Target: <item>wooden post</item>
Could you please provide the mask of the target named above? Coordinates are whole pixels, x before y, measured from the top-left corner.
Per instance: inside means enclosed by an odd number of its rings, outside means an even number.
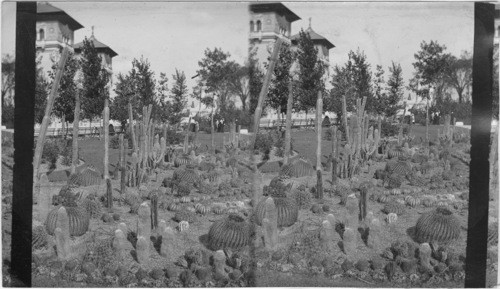
[[[69,54],[69,50],[66,46],[63,50],[58,66],[55,78],[48,98],[47,103],[45,110],[45,114],[40,127],[40,132],[37,141],[35,152],[33,165],[34,171],[34,186],[38,180],[39,168],[46,135],[53,106],[59,89],[60,83]]]
[[[285,139],[284,161],[284,165],[288,164],[290,155],[291,145],[291,130],[292,120],[293,98],[293,85],[292,80],[290,80],[288,86],[288,93],[289,91],[287,102],[286,122]]]
[[[138,148],[137,145],[137,141],[136,139],[134,126],[133,117],[132,106],[130,102],[129,102],[128,106],[129,114],[129,124],[130,134],[132,139],[133,147],[133,151],[136,152],[137,152]]]
[[[283,41],[280,37],[275,42],[273,51],[268,68],[259,96],[258,103],[254,115],[253,135],[252,135],[250,144],[251,152],[250,159],[252,164],[252,168],[255,175],[257,175],[258,171],[257,165],[255,161],[255,153],[254,151],[256,138],[258,133],[260,120],[262,112],[263,105],[266,99],[272,75],[273,74],[275,65],[278,59],[279,52]],[[257,184],[255,181],[253,184],[253,199],[255,205],[258,200],[258,191]]]
[[[109,100],[106,98],[104,102],[103,118],[104,126],[104,169],[103,174],[104,180],[110,179],[109,178]]]
[[[322,166],[321,161],[322,153],[321,155],[322,131],[322,115],[323,105],[322,92],[318,90],[317,103],[317,158],[317,162],[316,166],[317,174],[317,199],[323,199],[323,195],[322,174]]]
[[[75,174],[76,172],[76,166],[77,168],[79,162],[78,157],[78,144],[79,128],[80,106],[80,95],[81,91],[79,90],[78,90],[75,96],[75,109],[74,113],[73,130],[72,151],[72,157],[71,174]]]

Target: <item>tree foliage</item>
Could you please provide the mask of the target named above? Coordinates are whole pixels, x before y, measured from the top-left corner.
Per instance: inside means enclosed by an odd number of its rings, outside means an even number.
[[[75,101],[75,96],[77,92],[76,84],[74,79],[76,73],[79,68],[79,61],[75,58],[73,53],[69,53],[59,85],[58,94],[55,100],[53,110],[53,114],[59,118],[63,118],[64,115],[65,120],[71,122],[74,120]],[[52,70],[48,73],[50,81],[50,86],[54,81],[56,76],[58,64],[56,63],[52,66]]]
[[[104,100],[109,97],[109,91],[107,87],[109,80],[109,73],[106,69],[102,67],[102,60],[94,46],[93,42],[85,38],[83,42],[81,65],[83,78],[82,107],[84,117],[91,119],[101,115],[104,107]]]
[[[267,105],[273,109],[278,111],[278,113],[286,113],[287,101],[289,93],[290,72],[290,68],[294,60],[293,54],[288,44],[284,43],[281,47],[278,58],[278,60],[274,68],[273,74],[271,80],[267,98]]]
[[[404,81],[402,75],[402,69],[400,64],[397,64],[393,61],[389,70],[391,74],[388,80],[387,85],[387,97],[385,102],[384,100],[384,108],[385,106],[384,112],[387,117],[391,117],[395,116],[402,107],[400,103],[403,98],[404,92]]]
[[[300,110],[307,111],[312,108],[315,108],[317,97],[319,91],[324,91],[324,87],[323,76],[327,67],[322,61],[318,59],[318,51],[310,37],[309,33],[305,32],[302,29],[299,33],[299,37],[297,40],[297,61],[299,70],[298,75],[297,93],[298,93],[297,101],[295,106]]]
[[[169,106],[170,108],[170,114],[167,120],[172,124],[176,124],[180,122],[181,118],[185,115],[184,110],[186,108],[187,100],[187,95],[188,91],[187,89],[185,73],[176,69],[176,73],[172,75],[174,82],[171,92],[171,102]]]
[[[14,99],[15,77],[15,59],[10,55],[8,54],[2,57],[2,81],[1,90],[2,120],[2,124],[13,123],[14,119]]]
[[[43,68],[41,65],[41,58],[38,58],[36,65],[36,73],[35,82],[36,80],[35,89],[35,100],[34,115],[35,123],[41,124],[43,120],[45,114],[45,110],[47,103],[49,84],[45,77],[43,72]]]
[[[385,90],[385,86],[384,71],[382,65],[377,65],[373,80],[373,94],[374,98],[373,107],[373,111],[378,115],[384,115],[385,113],[387,98],[387,94]]]
[[[263,82],[265,76],[263,71],[261,70],[259,61],[256,57],[256,51],[255,47],[251,47],[249,52],[248,65],[247,63],[248,68],[249,88],[249,113],[252,114],[254,113],[257,106],[258,102],[259,95],[262,88]]]
[[[458,100],[460,104],[464,101],[464,97],[467,97],[466,93],[469,91],[472,84],[472,55],[466,51],[458,58],[450,54],[447,58],[448,63],[447,63],[445,72],[447,80],[450,86],[454,88],[458,95]]]
[[[229,60],[230,54],[223,51],[219,48],[215,48],[212,50],[206,48],[204,58],[198,62],[199,68],[197,72],[200,77],[200,81],[204,84],[204,88],[206,93],[215,97],[219,109],[224,109],[229,103],[233,87],[232,81],[237,70],[238,66],[234,61]],[[207,99],[206,104],[210,103]]]
[[[429,98],[430,87],[434,87],[438,97],[443,93],[446,88],[446,77],[445,77],[449,60],[449,54],[445,53],[446,49],[446,46],[440,44],[436,41],[431,40],[428,44],[425,40],[420,45],[420,49],[414,56],[416,61],[412,64],[415,70],[413,78],[410,81],[410,88],[419,96],[423,98]]]

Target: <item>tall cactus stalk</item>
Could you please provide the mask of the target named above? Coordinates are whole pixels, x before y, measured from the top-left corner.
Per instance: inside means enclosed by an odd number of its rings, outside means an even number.
[[[110,179],[109,178],[109,100],[105,98],[104,105],[103,115],[104,135],[104,169],[103,174],[104,180]]]
[[[184,142],[184,152],[186,155],[189,151],[188,147],[189,148],[188,144],[189,144],[190,125],[191,121],[191,117],[189,117],[188,125],[186,129],[186,132]]]
[[[290,80],[288,86],[288,93],[287,106],[286,121],[285,140],[284,161],[284,165],[288,164],[290,155],[291,145],[291,129],[292,119],[293,97],[293,90],[292,92],[293,85],[292,80]]]
[[[322,115],[323,105],[322,92],[318,90],[317,103],[317,150],[316,154],[317,160],[316,168],[317,172],[317,199],[323,199],[323,195],[322,174],[322,166],[321,161],[322,153],[321,155],[322,143]]]
[[[136,137],[135,133],[133,117],[132,106],[130,102],[129,102],[128,106],[129,116],[129,124],[130,134],[132,139],[133,147],[133,151],[136,152],[138,150]]]
[[[39,176],[39,168],[47,131],[53,106],[59,89],[60,83],[64,70],[69,55],[69,51],[66,46],[63,50],[57,69],[56,76],[52,85],[45,109],[45,114],[43,118],[35,150],[33,165],[34,173],[34,181],[33,185],[36,186]]]
[[[125,134],[121,133],[119,135],[119,141],[120,149],[119,156],[120,176],[120,192],[121,194],[125,193],[126,187],[125,188],[126,178],[125,156],[124,136],[124,135]]]
[[[75,95],[75,109],[74,114],[73,129],[72,150],[72,162],[70,174],[75,174],[76,172],[76,166],[77,168],[79,162],[78,157],[78,144],[79,128],[80,106],[80,91],[79,89]]]

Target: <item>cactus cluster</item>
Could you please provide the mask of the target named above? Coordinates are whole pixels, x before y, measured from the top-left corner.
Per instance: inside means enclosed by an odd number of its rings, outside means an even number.
[[[277,220],[278,227],[287,227],[293,225],[297,221],[298,215],[298,206],[295,200],[291,198],[273,198],[276,207],[277,213]],[[255,212],[255,220],[258,225],[262,225],[262,222],[265,217],[266,202],[266,198],[265,198],[257,204]]]
[[[52,199],[52,205],[56,206],[63,205],[61,206],[71,207],[75,207],[77,206],[77,202],[81,197],[82,193],[73,193],[73,187],[68,185],[64,185],[61,189],[58,194],[59,195],[54,195]]]
[[[209,244],[211,249],[216,250],[229,248],[233,249],[237,249],[245,246],[249,244],[250,240],[250,227],[249,223],[244,220],[241,216],[235,214],[231,214],[227,216],[227,217],[217,221],[211,226],[208,235]]]
[[[65,207],[69,220],[69,232],[70,236],[80,236],[84,234],[88,231],[89,225],[89,221],[90,217],[88,213],[84,208],[76,207]],[[58,213],[60,206],[51,211],[48,215],[46,220],[45,225],[46,230],[49,235],[54,235],[58,218]]]
[[[399,203],[395,202],[389,202],[391,203],[387,203],[384,205],[383,212],[387,214],[394,213],[398,215],[399,215],[403,214],[406,210],[405,206]]]
[[[89,214],[91,218],[97,218],[101,215],[102,211],[101,204],[99,200],[97,200],[96,196],[92,194],[90,194],[80,203],[80,207],[84,208]]]
[[[270,196],[274,198],[284,198],[287,196],[287,192],[291,191],[292,183],[290,183],[286,185],[282,182],[279,179],[278,181],[272,180],[269,186],[264,186],[263,191],[263,195],[266,196]]]
[[[42,248],[46,246],[48,242],[48,235],[44,226],[37,226],[33,228],[32,233],[32,249],[38,249]]]
[[[292,196],[291,197],[295,200],[297,204],[300,209],[309,209],[311,205],[312,201],[312,195],[309,191],[304,188],[304,189],[297,188],[292,192]]]
[[[180,210],[176,212],[173,218],[176,222],[186,221],[190,223],[192,223],[196,222],[197,218],[196,213],[183,209],[185,210]]]
[[[460,221],[455,217],[451,211],[443,207],[439,207],[434,210],[423,215],[419,218],[415,227],[415,237],[420,242],[448,242],[457,239],[460,234]]]

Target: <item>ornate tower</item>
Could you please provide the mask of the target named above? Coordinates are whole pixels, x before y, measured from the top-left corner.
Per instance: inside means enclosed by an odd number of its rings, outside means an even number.
[[[92,34],[88,40],[92,42],[102,60],[102,67],[103,67],[110,73],[112,73],[112,58],[118,55],[115,51],[105,44],[97,40],[94,35],[94,27],[92,27]],[[79,56],[81,55],[83,47],[83,42],[81,42],[74,45],[74,50],[76,55]]]
[[[37,5],[37,17],[36,26],[37,36],[36,41],[37,57],[41,62],[45,75],[47,75],[47,71],[52,70],[52,65],[58,58],[58,56],[62,48],[69,47],[71,51],[74,40],[74,31],[83,28],[83,26],[61,9],[57,8],[46,2],[39,2]]]
[[[260,63],[263,64],[267,62],[274,43],[278,37],[282,37],[290,44],[291,24],[295,21],[299,20],[300,18],[283,4],[278,2],[265,2],[263,3],[253,3],[249,5],[250,15],[250,31],[249,35],[250,49],[255,50],[256,56]]]

